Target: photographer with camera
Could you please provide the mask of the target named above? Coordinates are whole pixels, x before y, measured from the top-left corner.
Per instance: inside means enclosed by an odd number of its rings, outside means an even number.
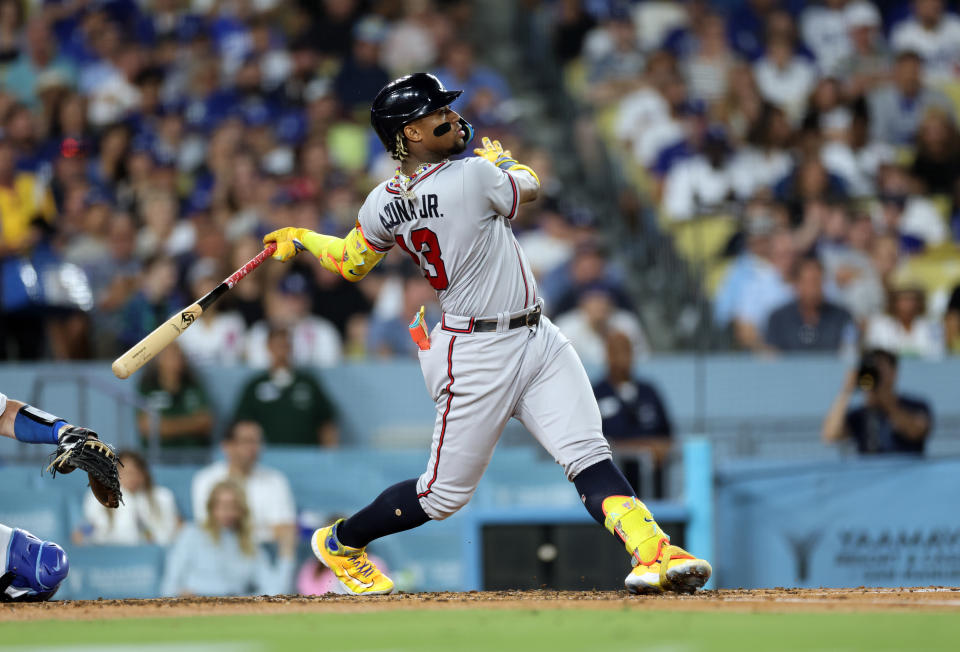
[[[888,453],[922,454],[932,426],[932,413],[927,403],[919,399],[896,394],[897,355],[882,349],[875,349],[864,352],[858,369],[850,371],[843,388],[834,401],[823,422],[822,437],[827,444],[851,437],[856,441],[858,451],[863,454]],[[863,406],[849,409],[850,400],[857,391],[862,391],[864,398]]]

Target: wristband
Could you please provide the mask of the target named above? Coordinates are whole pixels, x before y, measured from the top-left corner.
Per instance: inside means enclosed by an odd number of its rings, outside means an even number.
[[[17,440],[28,443],[39,443],[58,444],[58,433],[62,426],[67,425],[66,421],[29,405],[24,405],[18,412],[14,421],[14,435]]]

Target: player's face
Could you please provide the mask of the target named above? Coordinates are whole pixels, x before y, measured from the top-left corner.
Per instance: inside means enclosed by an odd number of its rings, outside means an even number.
[[[466,134],[459,123],[460,117],[458,113],[448,106],[440,109],[422,118],[418,121],[423,137],[423,144],[430,151],[447,155],[457,155],[466,149]]]

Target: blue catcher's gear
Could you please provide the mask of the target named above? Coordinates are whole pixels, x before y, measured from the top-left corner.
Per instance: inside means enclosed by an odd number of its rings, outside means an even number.
[[[45,601],[52,597],[67,576],[69,565],[66,553],[58,544],[50,541],[44,541],[21,529],[13,529],[6,552],[6,569],[0,577],[0,601]]]

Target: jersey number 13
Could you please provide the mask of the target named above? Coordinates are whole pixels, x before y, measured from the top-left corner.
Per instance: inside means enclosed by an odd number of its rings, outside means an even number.
[[[445,290],[449,284],[437,236],[434,232],[427,228],[417,228],[410,233],[410,242],[413,247],[408,247],[402,234],[396,234],[396,240],[399,245],[423,271],[425,277],[435,290]]]

